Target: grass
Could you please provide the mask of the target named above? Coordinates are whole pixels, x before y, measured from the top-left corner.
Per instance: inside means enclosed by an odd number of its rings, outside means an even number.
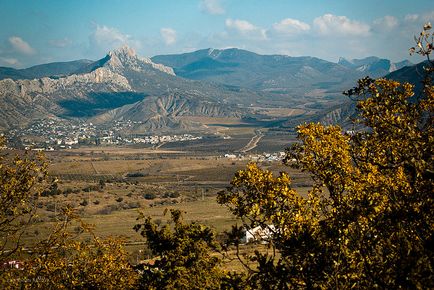
[[[60,177],[58,186],[62,193],[71,193],[40,198],[38,208],[39,222],[33,226],[23,238],[28,245],[47,236],[61,207],[67,205],[72,206],[86,223],[93,224],[95,234],[102,237],[113,236],[123,236],[127,242],[126,249],[138,260],[140,250],[144,247],[142,237],[132,229],[138,223],[137,219],[140,210],[145,215],[150,216],[159,223],[166,222],[170,215],[163,215],[166,209],[174,208],[186,212],[184,217],[187,222],[196,221],[211,227],[219,233],[229,229],[234,224],[239,222],[226,208],[216,203],[216,193],[228,186],[235,172],[246,167],[248,160],[234,160],[222,157],[226,153],[238,150],[247,144],[255,133],[253,128],[228,127],[223,133],[229,135],[234,134],[232,139],[210,138],[198,141],[168,143],[157,150],[133,147],[86,147],[65,151],[49,152],[47,156],[51,162],[49,169],[49,175]],[[265,134],[251,154],[268,150],[282,151],[288,144],[289,135],[276,132],[268,132],[264,130]],[[261,166],[275,173],[285,170],[292,176],[294,185],[298,186],[301,194],[305,195],[311,180],[306,174],[282,165],[280,162],[263,162]],[[235,268],[241,266],[235,262],[231,262],[224,267]],[[105,180],[104,188],[98,188],[99,180]],[[136,177],[128,177],[128,173],[141,173]],[[145,199],[146,193],[155,196],[151,199]],[[172,193],[176,193],[173,198],[168,196]]]

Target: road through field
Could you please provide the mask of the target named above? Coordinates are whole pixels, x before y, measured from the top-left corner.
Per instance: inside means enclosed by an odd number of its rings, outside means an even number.
[[[242,153],[248,152],[256,147],[258,143],[264,135],[263,134],[260,130],[255,130],[255,136],[253,136],[251,140],[248,143],[248,144],[239,150]]]

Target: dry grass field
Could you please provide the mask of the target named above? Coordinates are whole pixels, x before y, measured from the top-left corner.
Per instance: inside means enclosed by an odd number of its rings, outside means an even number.
[[[291,117],[301,115],[307,112],[306,111],[306,110],[298,108],[258,108],[258,112],[259,112],[271,117]]]
[[[139,260],[139,252],[144,246],[142,237],[133,230],[139,211],[160,223],[165,223],[168,218],[164,213],[166,209],[175,208],[184,211],[186,221],[196,221],[212,227],[219,234],[238,222],[225,207],[216,203],[217,192],[228,187],[236,171],[244,168],[249,160],[231,159],[222,156],[227,152],[234,152],[247,144],[255,133],[254,128],[233,128],[236,137],[227,140],[220,138],[173,143],[168,143],[158,149],[134,147],[115,147],[111,146],[87,147],[47,153],[47,158],[50,162],[49,175],[58,180],[55,188],[49,190],[40,198],[37,211],[39,220],[23,238],[29,246],[48,234],[51,226],[57,221],[62,207],[68,206],[74,208],[82,220],[94,226],[94,232],[99,236],[121,236],[127,240],[126,246],[132,257]],[[277,173],[282,170],[289,171],[293,179],[293,184],[305,195],[311,180],[305,174],[285,166],[279,162],[261,162],[262,167]],[[282,151],[291,139],[287,134],[265,132],[255,149],[259,152],[264,149],[275,148]],[[231,262],[230,268],[240,267],[236,262]],[[255,154],[254,150],[248,154]]]

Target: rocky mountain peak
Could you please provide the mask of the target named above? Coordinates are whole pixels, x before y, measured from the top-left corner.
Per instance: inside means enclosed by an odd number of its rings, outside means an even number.
[[[340,56],[338,63],[339,64],[348,68],[357,70],[357,71],[365,73],[370,75],[374,77],[381,77],[389,73],[411,64],[411,63],[406,60],[396,63],[394,63],[387,59],[381,58],[374,56],[364,58],[360,59],[346,59]]]
[[[121,59],[126,59],[136,57],[136,53],[134,49],[126,45],[122,46],[109,52],[108,55],[113,58],[115,57]]]
[[[337,63],[345,66],[352,65],[354,64],[350,61],[352,60],[349,60],[344,57],[339,57],[339,59]]]
[[[151,59],[145,57],[141,57],[137,55],[134,49],[126,45],[109,52],[106,57],[108,59],[104,66],[108,66],[112,70],[116,72],[120,72],[126,68],[131,69],[135,71],[142,71],[146,67],[150,66],[154,69],[156,69],[171,75],[175,75],[175,74],[172,68],[159,64],[154,63]]]

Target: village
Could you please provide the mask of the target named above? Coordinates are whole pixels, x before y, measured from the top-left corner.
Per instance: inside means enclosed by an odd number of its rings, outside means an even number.
[[[51,151],[75,148],[81,145],[120,145],[147,144],[157,146],[165,143],[198,140],[202,139],[202,136],[194,136],[190,134],[165,135],[130,134],[128,133],[133,126],[140,125],[140,122],[127,120],[125,121],[116,121],[111,127],[104,127],[96,125],[90,122],[71,122],[62,120],[48,119],[44,119],[31,124],[27,128],[11,129],[5,135],[9,147],[28,150],[45,151]]]
[[[142,145],[157,149],[167,143],[201,140],[207,137],[205,136],[189,134],[161,135],[141,134],[133,134],[129,133],[132,127],[142,124],[140,122],[128,120],[114,122],[110,127],[106,126],[105,127],[89,122],[76,122],[54,119],[43,119],[31,124],[27,128],[12,129],[3,134],[7,140],[7,147],[14,149],[20,149],[38,151],[54,151],[77,148],[81,146],[119,146]],[[286,155],[284,151],[274,152],[246,152],[242,150],[237,150],[233,152],[228,152],[218,157],[233,160],[244,160],[256,162],[281,162]],[[225,136],[225,139],[231,137]]]

